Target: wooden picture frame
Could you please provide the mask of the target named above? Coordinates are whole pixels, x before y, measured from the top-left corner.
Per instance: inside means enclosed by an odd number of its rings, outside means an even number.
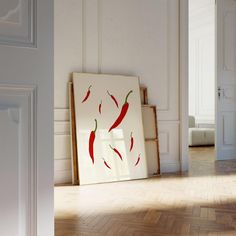
[[[162,174],[161,173],[160,166],[160,150],[159,146],[158,127],[157,110],[156,106],[152,105],[142,105],[142,109],[143,123],[144,128],[145,142],[155,142],[156,146],[157,162],[157,169],[155,173],[153,174],[158,175]],[[148,160],[148,156],[147,154],[147,158]]]
[[[145,140],[145,144],[147,159],[148,172],[149,176],[150,177],[158,175],[160,175],[160,165],[159,148],[159,143],[158,139],[152,139],[154,140],[148,139],[150,140]]]
[[[69,100],[70,118],[70,125],[71,143],[71,155],[72,173],[72,184],[75,185],[79,185],[79,175],[78,168],[77,149],[76,130],[75,110],[74,94],[73,87],[73,83],[71,82],[70,81],[68,85],[69,95]]]
[[[147,105],[148,103],[148,98],[147,87],[142,86],[140,87],[140,91],[141,101],[142,105]]]

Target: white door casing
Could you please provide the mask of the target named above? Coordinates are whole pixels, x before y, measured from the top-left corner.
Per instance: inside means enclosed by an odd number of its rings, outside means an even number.
[[[188,77],[188,48],[189,41],[188,36],[188,28],[189,24],[188,23],[189,19],[188,12],[189,3],[188,0],[180,0],[179,3],[180,4],[179,9],[180,13],[179,24],[180,39],[179,46],[179,65],[180,91],[179,95],[180,105],[180,153],[181,171],[183,172],[188,171],[189,167],[188,150],[188,113],[189,115],[188,106],[188,88],[189,84]]]
[[[216,0],[216,81],[216,121],[216,160],[236,159],[236,89],[235,91],[236,81],[236,32],[235,24],[236,20],[236,0]],[[181,129],[180,127],[181,135],[181,166],[184,166],[186,171],[188,168],[188,157],[187,152],[188,148],[187,144],[188,130],[188,111],[187,107],[188,95],[187,97],[188,89],[188,58],[187,56],[188,46],[187,42],[188,38],[188,0],[180,0],[180,87]],[[218,97],[218,86],[220,89],[220,100]]]
[[[236,159],[236,29],[235,25],[236,21],[236,0],[217,0],[216,21],[217,32],[216,33],[217,40],[216,47],[217,54],[216,63],[217,87],[216,88],[217,95],[216,104],[216,108],[217,112],[216,119],[217,128],[216,139],[216,154],[217,160]]]
[[[0,185],[1,189],[0,200],[0,235],[15,236],[49,236],[54,234],[53,193],[53,0],[1,0],[0,3]]]

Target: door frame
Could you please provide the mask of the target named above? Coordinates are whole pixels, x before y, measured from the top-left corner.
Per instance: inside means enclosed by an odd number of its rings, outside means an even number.
[[[189,50],[189,40],[188,36],[189,32],[188,28],[189,22],[189,12],[188,8],[189,4],[189,0],[179,0],[179,57],[179,61],[180,95],[180,162],[181,172],[186,172],[189,168],[188,145],[188,115],[189,111],[188,106],[189,97],[188,95],[189,73],[189,58],[188,54]]]
[[[179,58],[180,92],[180,164],[182,173],[189,170],[188,139],[189,133],[188,135],[189,120],[188,122],[189,110],[188,106],[189,98],[189,93],[188,95],[189,89],[189,0],[179,0],[179,7],[180,5],[179,14],[180,14],[179,19],[179,51]],[[215,27],[215,82],[216,80],[215,87],[215,91],[217,87],[217,49],[216,51],[217,45],[217,32]],[[217,97],[217,93],[215,92],[215,123],[217,120],[217,104],[218,100]],[[217,153],[217,151],[217,139],[215,136],[215,149]],[[216,7],[215,9],[215,15],[216,13]],[[215,161],[217,154],[216,152]]]

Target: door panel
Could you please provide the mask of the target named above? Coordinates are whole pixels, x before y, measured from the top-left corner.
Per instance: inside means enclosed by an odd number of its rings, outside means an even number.
[[[1,44],[13,45],[30,46],[35,46],[36,32],[36,0],[1,0],[0,17],[0,40]]]
[[[236,19],[234,1],[236,0],[226,0],[226,4],[232,5],[233,8],[231,9],[226,6],[223,6],[224,15],[223,16],[223,56],[224,62],[223,60],[224,70],[229,72],[235,71],[236,61],[236,55],[232,52],[235,52],[235,50],[232,51],[232,46],[236,41],[236,30],[235,25]],[[230,77],[230,72],[229,74]]]
[[[1,192],[0,210],[1,208],[0,219],[1,224],[0,231],[0,235],[17,235],[21,236],[30,235],[36,235],[36,222],[36,187],[36,176],[37,172],[36,167],[36,163],[35,146],[33,142],[35,135],[35,118],[33,106],[35,99],[35,88],[11,87],[0,88],[0,135],[1,164],[0,179],[0,186],[4,186]]]
[[[18,147],[19,149],[18,140],[19,130],[18,123],[13,121],[10,114],[12,110],[8,109],[0,109],[0,133],[8,133],[7,137],[0,136],[0,149],[4,158],[1,162],[5,167],[5,171],[0,171],[0,180],[1,186],[4,186],[4,181],[8,179],[8,184],[2,192],[1,190],[1,199],[4,200],[0,202],[0,206],[1,212],[4,212],[4,216],[0,214],[0,220],[1,224],[0,233],[2,235],[19,235],[19,234],[23,235],[18,226],[20,218],[18,217],[19,213],[19,191],[17,183],[18,170],[17,165],[12,165],[12,161],[18,163]],[[9,142],[12,148],[7,148]],[[7,202],[9,202],[9,206],[4,205]],[[8,228],[10,224],[14,227]],[[15,214],[10,213],[14,210]]]
[[[217,150],[217,160],[236,159],[236,29],[235,25],[236,19],[236,0],[217,0],[217,15],[216,19],[217,23],[217,87],[218,91],[217,108],[217,138],[216,142]]]
[[[54,225],[53,202],[53,9],[53,0],[0,0],[0,142],[0,185],[1,189],[0,200],[0,235],[15,236],[37,236],[45,235],[49,236],[54,234],[53,225]]]
[[[228,147],[226,146],[231,146],[235,144],[236,144],[236,142],[235,135],[236,137],[235,128],[236,120],[235,118],[236,116],[235,112],[224,112],[223,115],[223,139],[224,149]]]

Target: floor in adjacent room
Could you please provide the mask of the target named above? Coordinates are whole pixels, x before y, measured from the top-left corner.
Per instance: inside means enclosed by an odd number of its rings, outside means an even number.
[[[118,235],[122,236],[163,235],[168,235],[172,236],[177,235],[227,235],[232,236],[236,235],[236,161],[214,161],[214,147],[190,148],[190,170],[188,175],[161,175],[163,176],[144,180],[122,182],[75,187],[71,186],[55,187],[55,226],[56,236],[99,235],[100,236],[109,235],[114,236]]]

